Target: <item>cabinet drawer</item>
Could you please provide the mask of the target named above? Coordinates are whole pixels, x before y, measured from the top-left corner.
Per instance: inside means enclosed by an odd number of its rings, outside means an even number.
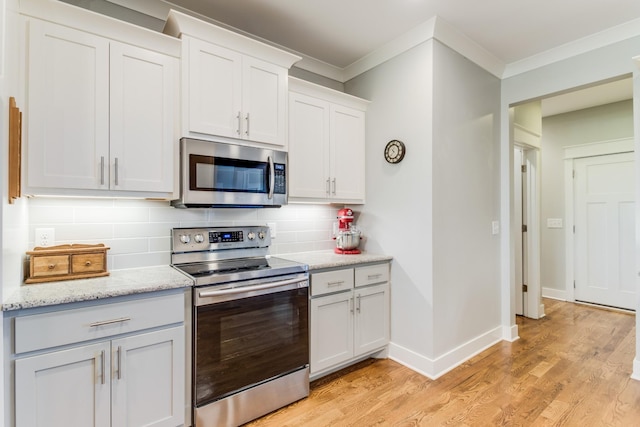
[[[105,263],[106,253],[90,253],[86,254],[71,255],[71,273],[89,273],[106,271],[106,265]]]
[[[40,314],[17,317],[15,321],[15,354],[102,338],[170,324],[184,322],[184,294],[180,294],[160,296],[115,303],[106,303],[102,305],[63,310]]]
[[[389,264],[387,263],[364,267],[359,267],[355,269],[355,286],[357,287],[371,285],[371,284],[389,282]]]
[[[314,296],[352,289],[354,282],[353,268],[348,269],[343,269],[319,273],[315,273],[311,274],[311,295]]]
[[[48,277],[52,276],[65,275],[69,273],[69,255],[50,255],[48,256],[37,256],[33,258],[31,266],[32,270],[31,273],[31,277]]]

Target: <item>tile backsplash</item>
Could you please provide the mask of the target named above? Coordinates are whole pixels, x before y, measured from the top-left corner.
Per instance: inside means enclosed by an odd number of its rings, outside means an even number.
[[[335,244],[332,238],[332,225],[341,206],[302,204],[293,204],[273,209],[177,209],[170,206],[169,202],[121,199],[53,198],[34,198],[29,200],[29,250],[35,246],[35,228],[54,228],[55,244],[86,243],[103,243],[108,246],[108,269],[114,270],[170,264],[170,232],[172,228],[179,227],[237,225],[274,223],[276,227],[276,237],[272,239],[271,255],[332,249]]]

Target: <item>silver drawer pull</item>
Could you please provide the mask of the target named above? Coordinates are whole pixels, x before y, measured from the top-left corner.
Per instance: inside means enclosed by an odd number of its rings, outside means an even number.
[[[105,374],[106,376],[106,365],[105,354],[105,350],[102,350],[101,353],[101,384],[103,384],[104,385],[106,381]]]
[[[369,280],[377,279],[381,277],[383,275],[379,273],[380,274],[376,274],[368,275],[367,278]]]
[[[131,318],[129,317],[124,317],[120,318],[114,319],[109,320],[94,322],[88,325],[91,327],[97,327],[116,323],[120,323],[125,322],[131,320]]]
[[[339,285],[344,284],[345,281],[343,280],[341,280],[339,281],[328,282],[327,285],[328,286],[335,286]]]

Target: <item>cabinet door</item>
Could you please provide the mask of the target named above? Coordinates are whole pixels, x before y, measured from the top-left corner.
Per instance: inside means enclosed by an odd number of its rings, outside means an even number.
[[[177,59],[158,53],[112,41],[110,60],[110,140],[111,144],[110,179],[110,188],[117,190],[144,191],[172,193],[174,172],[173,166],[175,140],[174,133],[174,117],[176,113]]]
[[[27,187],[40,187],[80,189],[91,189],[108,188],[108,176],[100,167],[109,163],[109,44],[107,40],[90,34],[38,20],[30,20],[29,27],[28,114],[26,120],[28,128],[26,137],[27,145]]]
[[[188,122],[188,131],[198,133],[239,138],[241,137],[242,106],[241,82],[242,76],[242,55],[237,52],[209,43],[185,36],[182,41],[188,43],[188,55],[185,59],[188,72],[188,79],[184,93],[187,97],[188,109],[186,113]]]
[[[388,344],[390,332],[389,323],[389,283],[384,284],[355,289],[355,356],[374,350],[378,349]]]
[[[338,199],[347,200],[364,201],[365,177],[365,113],[361,111],[338,105],[331,105],[331,149],[332,181],[331,196]]]
[[[241,125],[243,132],[242,138],[276,145],[283,147],[287,146],[286,132],[288,81],[288,74],[286,69],[255,58],[245,56],[243,60],[243,78],[242,82],[243,98],[242,106],[243,112],[243,121]]]
[[[185,392],[184,351],[184,327],[180,326],[139,335],[132,336],[112,341],[113,377],[112,384],[113,414],[113,426],[159,426],[173,427],[184,424],[184,396]]]
[[[110,427],[110,350],[109,343],[99,343],[61,351],[58,351],[16,360],[15,369],[16,427]]]
[[[289,197],[309,197],[319,199],[326,199],[329,195],[329,163],[330,159],[329,146],[329,119],[330,107],[328,102],[291,91],[289,98],[289,167],[290,171],[289,186]]]
[[[351,291],[311,299],[311,312],[310,316],[311,330],[310,353],[310,370],[312,374],[346,361],[353,357],[353,295]]]

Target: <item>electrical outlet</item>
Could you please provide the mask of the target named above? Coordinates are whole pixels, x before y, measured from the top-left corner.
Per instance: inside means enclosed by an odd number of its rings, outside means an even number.
[[[492,235],[495,235],[499,234],[500,230],[499,221],[492,221]]]
[[[53,246],[55,241],[55,230],[52,228],[36,228],[35,231],[35,246],[42,247]]]
[[[276,238],[276,223],[274,222],[270,222],[266,225],[270,228],[270,232],[271,238]]]

